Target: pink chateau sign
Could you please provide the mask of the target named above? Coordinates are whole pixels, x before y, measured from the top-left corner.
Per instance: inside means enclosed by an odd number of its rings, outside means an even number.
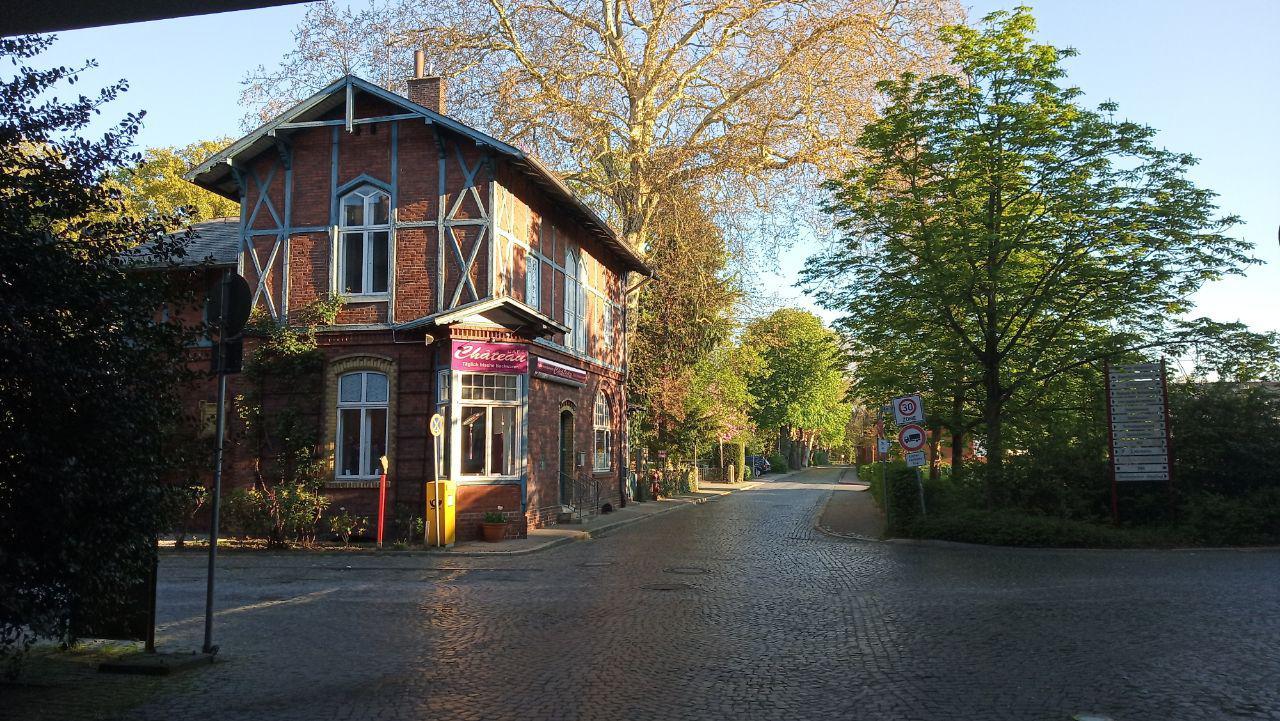
[[[524,374],[528,369],[528,350],[526,346],[518,344],[492,343],[452,340],[451,369],[467,372],[483,373]]]

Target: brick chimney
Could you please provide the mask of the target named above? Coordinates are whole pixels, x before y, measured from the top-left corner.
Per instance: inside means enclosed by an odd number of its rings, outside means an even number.
[[[423,50],[416,50],[414,61],[414,76],[407,80],[408,88],[407,96],[409,100],[441,114],[445,114],[446,110],[445,101],[445,79],[435,74],[430,76],[425,75],[425,55]]]

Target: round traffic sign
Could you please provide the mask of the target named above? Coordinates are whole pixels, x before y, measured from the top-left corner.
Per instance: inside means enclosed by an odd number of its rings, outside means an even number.
[[[915,424],[909,424],[902,427],[899,431],[898,437],[899,443],[905,452],[910,452],[918,451],[924,448],[926,437],[924,429],[920,426]]]
[[[899,413],[903,416],[907,417],[911,417],[915,415],[917,410],[917,404],[914,398],[907,397],[900,400],[898,404]]]
[[[438,437],[443,433],[444,425],[444,418],[442,414],[436,413],[431,417],[429,426],[431,435]]]

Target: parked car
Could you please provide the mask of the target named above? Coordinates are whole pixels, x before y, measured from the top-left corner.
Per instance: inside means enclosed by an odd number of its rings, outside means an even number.
[[[757,477],[769,472],[772,470],[772,466],[764,456],[752,455],[745,458],[747,467],[751,468],[753,477]]]

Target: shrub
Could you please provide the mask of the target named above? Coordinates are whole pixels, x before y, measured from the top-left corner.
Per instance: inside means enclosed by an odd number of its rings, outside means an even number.
[[[1211,545],[1250,545],[1280,542],[1280,488],[1273,487],[1253,492],[1242,497],[1234,498],[1208,493],[1200,493],[1187,500],[1183,507],[1183,524],[1188,533],[1196,542]]]
[[[209,494],[205,486],[199,484],[188,486],[172,486],[166,487],[162,500],[167,529],[175,535],[175,547],[183,549],[191,522],[206,502]]]
[[[483,523],[493,524],[500,523],[505,523],[508,521],[502,511],[502,507],[500,505],[497,510],[484,512]]]
[[[829,465],[830,461],[828,452],[824,450],[819,450],[814,452],[812,460],[812,465]]]
[[[891,533],[899,533],[908,528],[920,515],[920,493],[915,470],[907,467],[904,462],[889,465],[887,473],[890,482],[888,496],[890,504],[888,519],[890,526],[887,530]],[[885,495],[882,489],[881,498]]]
[[[728,468],[733,468],[733,479],[736,481],[744,480],[746,471],[745,450],[745,444],[739,443],[726,443],[724,447],[724,456],[726,468],[725,472],[727,481],[728,473]]]
[[[401,503],[396,505],[395,516],[395,524],[397,543],[410,544],[425,537],[425,522],[423,517],[415,513],[413,504]]]
[[[786,472],[789,470],[789,466],[785,457],[777,452],[768,456],[768,460],[771,466],[771,472]]]
[[[962,542],[1014,546],[1059,547],[1123,547],[1139,545],[1140,535],[1103,525],[1009,511],[966,510],[947,514],[931,514],[926,518],[914,519],[907,530],[911,536]]]
[[[354,536],[359,536],[367,533],[369,526],[369,518],[353,516],[344,507],[340,507],[337,514],[330,516],[328,520],[330,531],[336,535],[345,545],[349,545],[350,539]]]
[[[283,548],[290,542],[310,543],[314,540],[316,525],[330,502],[313,483],[284,482],[278,484],[235,490],[228,496],[227,509],[228,520],[241,534],[266,537],[268,548]]]

